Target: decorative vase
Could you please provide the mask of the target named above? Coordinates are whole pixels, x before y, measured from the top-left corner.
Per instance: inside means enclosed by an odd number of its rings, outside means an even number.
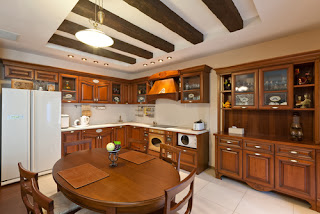
[[[112,163],[108,166],[112,167],[116,167],[117,166],[118,154],[118,153],[120,150],[121,149],[113,151],[107,151],[109,152],[109,156],[108,157],[111,162]]]

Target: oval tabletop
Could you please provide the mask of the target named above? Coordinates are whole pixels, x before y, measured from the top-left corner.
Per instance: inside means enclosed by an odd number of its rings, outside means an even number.
[[[161,209],[164,205],[165,190],[178,184],[180,180],[179,174],[172,165],[158,158],[155,158],[139,165],[120,158],[118,160],[118,166],[113,168],[109,166],[110,162],[108,158],[108,153],[106,149],[91,149],[72,153],[62,158],[55,163],[52,174],[54,179],[57,184],[60,191],[72,201],[86,208],[97,211],[111,213],[149,213]],[[103,171],[108,173],[109,177],[103,179],[77,189],[73,188],[70,184],[59,175],[58,172],[67,169],[81,165],[88,163]],[[119,153],[124,153],[131,150],[122,149]]]

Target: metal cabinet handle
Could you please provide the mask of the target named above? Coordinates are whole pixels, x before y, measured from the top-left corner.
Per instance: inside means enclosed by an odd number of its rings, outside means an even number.
[[[185,150],[183,150],[183,152],[188,152]]]
[[[248,107],[243,107],[245,106],[241,107],[242,109],[246,109]]]
[[[233,150],[231,148],[227,148],[228,152],[229,151]]]
[[[299,161],[295,160],[289,160],[292,162],[297,163]]]
[[[255,153],[256,156],[260,156],[262,154],[258,153]]]
[[[69,132],[72,133],[74,133],[74,131]]]
[[[189,101],[189,103],[192,103],[192,101]]]
[[[291,154],[298,154],[298,152],[296,151],[290,151]]]
[[[257,148],[258,149],[262,147],[260,146],[255,146],[255,148]]]
[[[83,132],[85,132],[84,130]]]
[[[280,107],[273,106],[272,109],[278,109]]]
[[[135,126],[132,128],[137,128]]]
[[[227,144],[231,144],[232,142],[231,141],[227,141]]]

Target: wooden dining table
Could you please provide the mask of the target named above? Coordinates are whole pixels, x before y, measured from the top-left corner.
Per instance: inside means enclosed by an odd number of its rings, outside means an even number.
[[[63,157],[55,163],[52,173],[54,179],[57,184],[59,190],[69,199],[80,206],[97,212],[114,214],[117,213],[151,213],[163,208],[165,200],[165,190],[178,184],[180,180],[179,172],[170,164],[158,158],[155,158],[141,164],[136,164],[132,162],[119,158],[117,162],[118,166],[114,167],[110,167],[110,162],[108,158],[108,153],[106,149],[97,148],[97,149],[78,151]],[[109,174],[109,176],[103,179],[77,189],[73,187],[63,178],[58,173],[58,172],[88,163],[101,170]],[[123,149],[119,153],[124,153],[131,150]]]

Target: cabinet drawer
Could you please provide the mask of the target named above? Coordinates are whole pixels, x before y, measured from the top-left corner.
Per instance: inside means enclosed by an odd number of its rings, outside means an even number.
[[[5,66],[5,77],[8,78],[12,78],[27,79],[32,80],[34,77],[34,70],[26,68],[17,67],[13,66]]]
[[[197,161],[196,162],[197,156],[197,155],[196,151],[194,151],[183,149],[181,153],[181,163],[183,164],[192,165],[196,167]]]
[[[310,160],[314,160],[315,158],[315,150],[313,149],[297,147],[282,145],[276,145],[276,155],[284,156],[294,158],[300,158]]]
[[[170,136],[173,135],[173,132],[169,131],[166,131],[166,135],[168,136],[169,134]]]
[[[42,71],[36,70],[35,73],[35,80],[37,80],[49,82],[53,82],[57,83],[59,81],[58,74],[58,73],[46,71]]]
[[[256,141],[252,141],[244,140],[244,149],[249,150],[258,151],[256,152],[273,153],[274,151],[274,144],[262,142]]]
[[[219,138],[219,144],[224,146],[228,146],[241,148],[242,146],[242,140],[235,139],[225,138]]]

